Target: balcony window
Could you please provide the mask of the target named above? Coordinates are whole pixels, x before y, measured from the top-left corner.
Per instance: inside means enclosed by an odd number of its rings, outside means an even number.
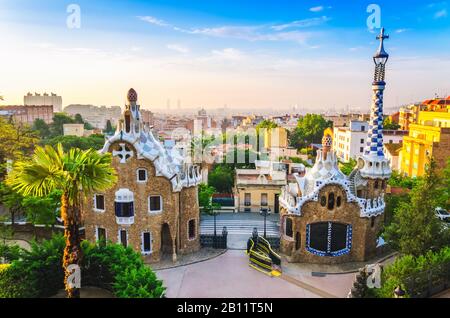
[[[133,217],[134,215],[134,203],[132,202],[115,202],[115,211],[116,217],[120,217],[122,218],[129,217]]]
[[[134,221],[134,195],[130,190],[126,189],[119,189],[115,194],[115,213],[116,219],[119,224],[132,224]]]

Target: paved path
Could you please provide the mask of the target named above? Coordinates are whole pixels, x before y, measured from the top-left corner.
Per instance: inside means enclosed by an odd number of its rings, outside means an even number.
[[[338,275],[331,281],[326,277],[313,277],[309,280],[284,276],[277,278],[268,276],[249,267],[247,256],[241,250],[229,250],[224,254],[209,261],[171,269],[156,271],[158,277],[163,280],[167,290],[167,297],[174,298],[284,298],[345,297],[352,283],[345,275]],[[346,284],[336,293],[332,285],[341,285]]]

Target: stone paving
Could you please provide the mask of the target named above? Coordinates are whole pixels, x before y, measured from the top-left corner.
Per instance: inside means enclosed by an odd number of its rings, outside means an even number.
[[[198,252],[192,253],[185,255],[178,255],[177,262],[174,263],[170,255],[164,259],[157,263],[146,263],[154,270],[160,270],[183,266],[204,261],[205,261],[223,254],[226,250],[221,249],[205,248],[201,248]]]
[[[167,290],[167,297],[173,298],[288,298],[346,297],[353,282],[354,274],[346,274],[323,277],[314,277],[306,273],[298,277],[285,276],[277,277],[271,277],[253,269],[248,266],[248,259],[244,252],[239,250],[229,250],[225,253],[208,261],[195,264],[169,269],[156,271],[158,277],[163,280]]]

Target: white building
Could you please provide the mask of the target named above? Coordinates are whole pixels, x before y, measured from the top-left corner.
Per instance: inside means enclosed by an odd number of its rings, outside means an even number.
[[[76,114],[80,114],[84,120],[92,125],[93,127],[101,129],[105,129],[107,121],[109,120],[113,123],[116,123],[120,119],[122,112],[121,108],[118,106],[109,107],[103,106],[100,107],[92,105],[83,105],[76,104],[65,107],[64,112],[74,117]]]
[[[46,93],[42,94],[42,95],[38,93],[33,94],[29,93],[28,94],[24,96],[24,105],[27,106],[53,106],[53,111],[56,112],[61,112],[62,110],[62,97],[52,93],[50,95]]]
[[[355,159],[364,153],[364,149],[366,145],[367,134],[368,134],[369,123],[364,121],[351,121],[349,127],[335,127],[334,130],[333,146],[337,156],[341,161],[348,162],[350,158]],[[399,130],[395,131],[389,130],[383,130],[383,144],[392,143],[402,143],[404,135],[407,135],[407,131]]]

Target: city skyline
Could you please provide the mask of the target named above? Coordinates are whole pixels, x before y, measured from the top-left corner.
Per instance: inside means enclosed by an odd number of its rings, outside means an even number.
[[[68,28],[66,21],[70,14],[66,10],[69,3],[51,0],[39,2],[5,0],[0,5],[0,27],[8,50],[0,51],[0,57],[4,62],[0,95],[6,99],[0,104],[21,104],[23,96],[28,92],[54,92],[63,97],[63,104],[124,105],[123,90],[131,86],[140,92],[140,103],[149,109],[163,109],[170,98],[173,110],[177,109],[177,101],[182,100],[182,109],[200,107],[215,109],[226,105],[231,109],[245,107],[250,110],[289,109],[296,105],[306,110],[356,108],[369,111],[372,58],[377,29],[369,30],[367,25],[369,1],[348,4],[326,1],[309,1],[295,4],[285,1],[259,3],[247,0],[243,5],[235,2],[171,1],[154,1],[150,4],[140,1],[130,1],[127,5],[109,1],[76,1],[82,11],[80,28]],[[387,108],[439,95],[449,95],[450,59],[444,54],[450,45],[446,35],[449,31],[448,2],[412,1],[406,5],[377,1],[381,11],[381,23],[392,37],[387,43],[391,56],[385,102]]]

